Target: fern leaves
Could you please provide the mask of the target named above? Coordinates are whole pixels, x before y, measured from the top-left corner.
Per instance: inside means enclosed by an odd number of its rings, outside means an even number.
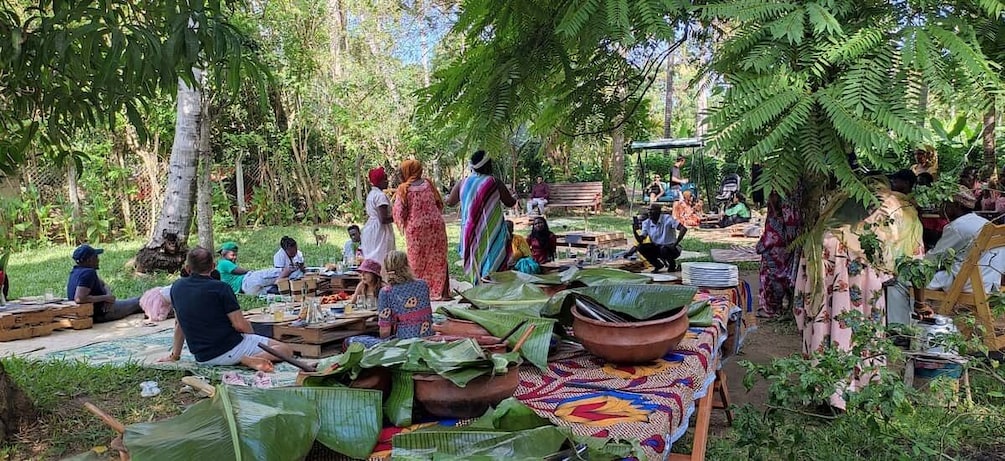
[[[732,33],[716,55],[712,66],[729,82],[723,102],[712,110],[709,119],[714,128],[712,141],[719,149],[745,152],[749,161],[764,161],[767,190],[789,191],[804,174],[819,179],[831,176],[854,197],[868,202],[870,193],[852,169],[849,153],[877,165],[887,164],[887,153],[923,140],[928,134],[921,126],[925,116],[917,107],[922,84],[936,97],[948,98],[960,93],[981,95],[989,88],[1001,88],[994,66],[978,44],[976,27],[1002,19],[1002,0],[938,1],[919,6],[878,0],[830,0],[781,2],[749,0],[711,0],[699,8],[705,20],[732,24]]]

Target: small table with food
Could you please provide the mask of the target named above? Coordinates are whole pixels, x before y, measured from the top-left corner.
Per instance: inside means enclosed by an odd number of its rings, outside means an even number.
[[[375,310],[349,309],[346,302],[340,301],[332,304],[318,304],[318,314],[313,321],[308,323],[302,314],[303,303],[284,303],[272,305],[261,312],[247,317],[257,333],[280,341],[290,346],[298,356],[308,358],[324,358],[341,352],[342,341],[348,337],[367,334],[376,334],[377,330],[373,321],[377,315]]]

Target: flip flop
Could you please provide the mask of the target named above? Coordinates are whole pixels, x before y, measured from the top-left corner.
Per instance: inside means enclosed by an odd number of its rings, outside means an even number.
[[[227,372],[222,375],[221,380],[224,384],[232,385],[237,386],[247,386],[247,384],[241,376],[237,372],[231,371],[232,372]]]
[[[252,387],[263,389],[275,387],[274,386],[270,376],[264,372],[258,371],[254,376],[252,380]]]

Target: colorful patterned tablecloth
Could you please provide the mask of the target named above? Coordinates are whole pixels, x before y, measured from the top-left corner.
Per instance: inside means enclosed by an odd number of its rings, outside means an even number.
[[[570,427],[575,434],[607,438],[614,438],[640,441],[650,459],[658,459],[670,451],[671,445],[686,433],[690,416],[695,410],[695,402],[707,394],[714,379],[720,347],[724,341],[728,314],[733,305],[725,298],[698,293],[695,300],[708,299],[715,309],[713,325],[705,328],[690,328],[685,337],[676,348],[661,359],[649,364],[635,366],[611,364],[584,351],[551,363],[546,371],[524,366],[521,370],[521,381],[515,397],[557,425]]]

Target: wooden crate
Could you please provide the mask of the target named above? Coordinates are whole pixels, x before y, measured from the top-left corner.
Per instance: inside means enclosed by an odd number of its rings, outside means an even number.
[[[323,358],[341,352],[341,342],[348,337],[374,332],[367,325],[368,320],[372,319],[375,313],[360,313],[358,314],[349,314],[351,317],[336,320],[324,323],[299,327],[295,327],[288,324],[273,324],[272,329],[272,337],[287,344],[299,355],[306,358]]]
[[[19,305],[14,302],[8,305],[0,314],[0,329],[11,329],[50,323],[58,317],[79,318],[88,318],[93,316],[93,304],[77,304],[71,301],[65,301],[45,304],[29,304]]]
[[[599,248],[610,248],[626,246],[628,242],[624,232],[571,232],[557,235],[557,242],[558,246],[571,246],[575,248],[587,248],[592,245],[594,245]],[[566,242],[566,235],[573,234],[582,235],[581,239],[578,243],[570,245]]]

